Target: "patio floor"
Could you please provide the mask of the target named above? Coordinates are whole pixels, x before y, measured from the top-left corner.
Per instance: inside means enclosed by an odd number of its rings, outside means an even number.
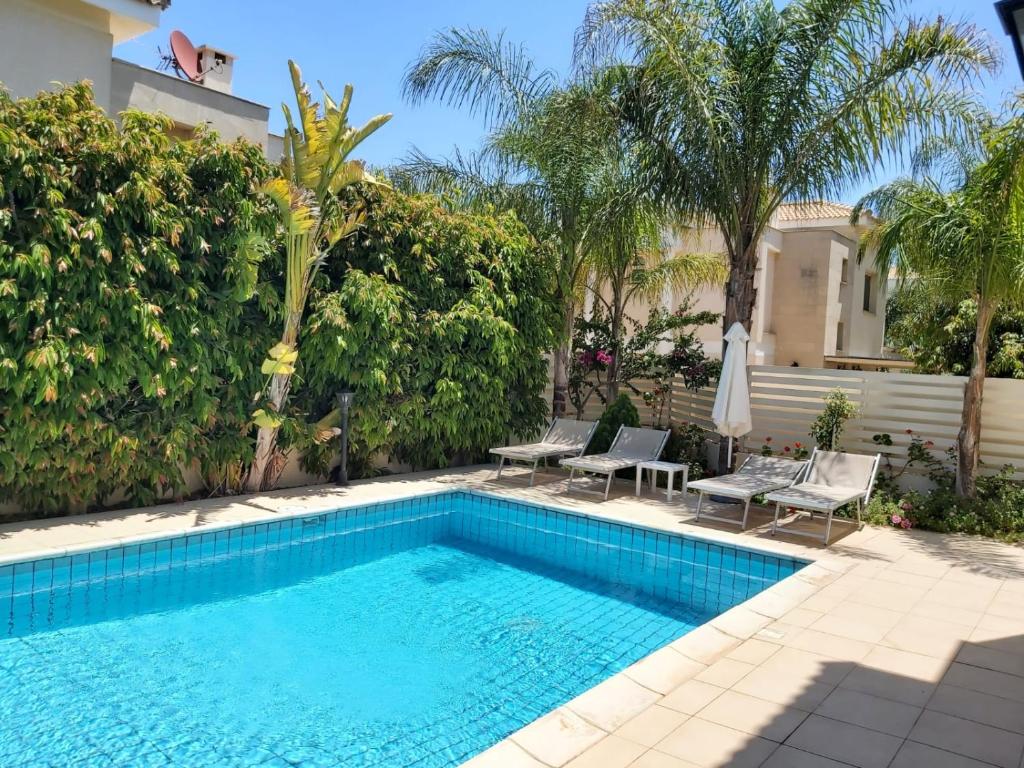
[[[1024,768],[1024,548],[974,538],[870,527],[858,532],[840,522],[833,526],[834,544],[826,550],[797,537],[767,535],[767,511],[752,511],[753,529],[745,532],[724,524],[693,524],[693,499],[634,498],[632,482],[618,482],[608,503],[583,494],[564,495],[564,475],[540,474],[535,488],[526,488],[521,473],[507,471],[500,484],[493,481],[493,468],[423,473],[357,482],[345,489],[317,486],[231,499],[219,499],[0,526],[0,561],[53,556],[65,552],[309,512],[457,486],[467,486],[569,508],[585,513],[816,560],[813,565],[657,652],[516,733],[468,763],[474,768],[679,768],[727,766],[807,767],[852,765],[867,768],[991,766]]]

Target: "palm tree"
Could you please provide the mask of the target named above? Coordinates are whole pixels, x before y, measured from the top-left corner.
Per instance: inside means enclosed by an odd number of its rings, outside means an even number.
[[[627,309],[639,298],[652,304],[659,301],[666,286],[676,290],[692,290],[702,286],[723,284],[728,276],[721,253],[666,253],[667,214],[644,188],[637,176],[636,152],[618,136],[609,141],[595,180],[599,203],[597,208],[605,223],[596,233],[590,246],[590,294],[608,319],[612,361],[608,366],[606,396],[607,402],[614,402],[619,393],[620,370]]]
[[[562,314],[554,357],[553,416],[565,415],[568,396],[568,373],[572,326],[579,307],[585,277],[590,230],[596,223],[594,202],[589,195],[590,165],[605,121],[591,91],[571,83],[561,84],[554,72],[538,69],[522,48],[480,29],[451,29],[437,33],[406,73],[403,92],[413,105],[432,98],[482,117],[489,134],[481,151],[440,162],[415,154],[397,173],[419,189],[442,193],[469,207],[492,206],[514,210],[539,240],[553,243],[559,257],[553,297]]]
[[[869,206],[881,222],[862,237],[861,254],[871,247],[877,248],[876,262],[882,275],[895,268],[903,279],[911,277],[935,297],[957,302],[970,297],[977,302],[977,311],[971,367],[964,395],[962,421],[957,440],[957,492],[964,496],[975,496],[981,428],[981,411],[992,320],[1001,307],[1024,303],[1024,117],[1015,117],[1001,125],[988,124],[975,142],[927,142],[915,157],[916,178],[898,179],[868,194],[855,206],[853,221]]]
[[[793,0],[781,7],[775,0],[605,0],[591,5],[576,39],[579,67],[613,66],[618,76],[617,103],[623,124],[639,146],[650,192],[687,222],[714,224],[723,235],[729,262],[724,329],[739,321],[749,330],[756,298],[755,275],[758,242],[780,204],[785,200],[835,197],[871,173],[880,162],[899,156],[909,140],[941,130],[955,130],[973,109],[965,83],[997,65],[996,53],[983,33],[968,25],[939,19],[931,22],[898,19],[899,0]]]
[[[467,207],[495,207],[514,210],[539,240],[553,242],[559,255],[554,298],[561,311],[558,343],[554,352],[553,416],[564,415],[567,406],[571,334],[588,279],[620,277],[644,260],[644,291],[659,292],[658,277],[678,285],[698,283],[708,274],[708,258],[674,259],[656,267],[647,261],[662,227],[662,213],[628,164],[637,155],[624,143],[608,86],[615,80],[585,76],[564,84],[549,70],[538,70],[521,47],[481,30],[452,30],[438,33],[406,73],[405,94],[414,104],[430,97],[483,116],[489,132],[481,152],[441,162],[416,154],[396,172],[401,181],[421,190],[439,192]],[[620,311],[628,294],[613,285]]]
[[[323,112],[313,100],[296,63],[288,61],[298,108],[298,126],[294,121],[289,107],[283,106],[287,127],[284,138],[284,158],[281,164],[282,176],[268,181],[263,190],[277,206],[286,246],[285,293],[283,306],[284,326],[280,341],[269,352],[261,370],[269,378],[262,406],[254,412],[253,419],[258,428],[256,447],[246,481],[246,491],[254,492],[273,487],[283,468],[283,458],[277,449],[277,439],[298,357],[298,343],[302,318],[310,287],[327,254],[334,245],[357,229],[364,212],[345,208],[338,194],[356,183],[373,180],[361,162],[347,158],[362,141],[390,119],[390,114],[376,116],[359,129],[348,124],[348,111],[353,89],[346,85],[341,103],[336,102],[324,91]]]

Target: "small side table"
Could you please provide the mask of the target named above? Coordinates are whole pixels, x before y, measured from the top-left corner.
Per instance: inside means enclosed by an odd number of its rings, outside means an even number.
[[[655,483],[658,471],[663,471],[667,473],[667,483],[666,500],[671,502],[674,489],[674,476],[676,472],[682,472],[683,480],[682,485],[684,494],[688,481],[688,464],[684,464],[661,461],[641,462],[637,467],[635,496],[641,496],[641,485],[644,470],[648,470],[652,492],[656,486]]]

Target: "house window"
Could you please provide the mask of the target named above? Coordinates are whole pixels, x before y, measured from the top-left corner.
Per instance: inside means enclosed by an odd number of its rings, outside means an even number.
[[[841,284],[845,285],[848,283],[849,267],[849,258],[843,258],[841,268]]]
[[[836,338],[836,351],[842,351],[844,347],[844,343],[845,327],[843,322],[839,322],[837,325]]]
[[[865,273],[863,285],[863,300],[862,307],[864,312],[875,312],[875,300],[874,275]]]

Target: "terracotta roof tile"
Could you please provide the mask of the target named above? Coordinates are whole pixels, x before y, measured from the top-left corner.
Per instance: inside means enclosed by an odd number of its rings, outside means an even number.
[[[795,203],[786,203],[779,206],[776,214],[779,221],[792,221],[834,219],[849,219],[853,207],[845,204],[823,201],[807,201]]]

